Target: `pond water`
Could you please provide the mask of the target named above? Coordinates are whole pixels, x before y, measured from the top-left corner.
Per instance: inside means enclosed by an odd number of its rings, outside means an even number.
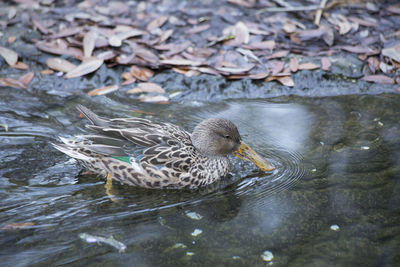
[[[142,104],[122,96],[90,98],[74,96],[72,92],[31,91],[3,88],[0,92],[0,228],[1,258],[2,266],[53,266],[57,265],[114,266],[130,265],[135,266],[263,266],[270,264],[277,266],[393,266],[400,261],[400,94],[337,96],[315,98],[284,96],[262,100],[241,99],[206,102],[191,100],[173,102],[169,105]],[[233,168],[231,176],[215,186],[197,191],[147,190],[114,184],[112,191],[115,202],[105,193],[105,179],[84,173],[78,164],[53,148],[49,142],[59,142],[57,137],[86,133],[85,120],[80,119],[74,106],[78,103],[86,105],[101,115],[112,117],[135,116],[148,117],[157,121],[169,121],[190,130],[202,119],[210,117],[224,117],[233,121],[238,127],[245,141],[258,152],[271,160],[278,168],[272,173],[261,173],[254,165],[232,158]],[[114,239],[126,245],[125,251],[120,253],[112,245],[78,237],[82,233]],[[132,107],[155,114],[149,115],[131,111]]]

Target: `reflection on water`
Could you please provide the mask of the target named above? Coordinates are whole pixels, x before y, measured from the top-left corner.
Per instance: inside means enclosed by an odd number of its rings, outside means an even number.
[[[85,132],[84,123],[77,115],[73,100],[63,107],[43,103],[33,98],[27,106],[16,100],[22,93],[15,91],[1,92],[7,98],[0,98],[0,124],[7,124],[8,130],[0,128],[0,241],[2,245],[0,257],[4,266],[53,265],[96,265],[100,264],[146,266],[219,266],[226,265],[251,266],[265,266],[265,255],[273,256],[272,263],[279,266],[325,266],[334,263],[341,266],[372,265],[394,266],[400,260],[398,252],[400,241],[400,156],[399,95],[365,96],[348,96],[321,98],[286,97],[263,101],[242,100],[208,104],[199,102],[178,103],[165,106],[137,104],[140,109],[157,114],[152,119],[177,123],[190,131],[202,119],[210,117],[223,117],[231,120],[237,125],[244,140],[255,150],[270,160],[278,168],[270,173],[262,173],[252,164],[232,157],[233,167],[231,176],[216,184],[198,191],[146,190],[115,184],[112,192],[118,201],[113,203],[105,193],[104,180],[96,176],[80,173],[80,167],[72,160],[52,148],[48,143],[60,135],[71,135]],[[117,96],[115,100],[95,100],[107,102],[107,110],[95,103],[84,103],[100,114],[111,117],[132,115],[127,108],[132,105],[131,101]],[[114,238],[128,246],[124,254],[106,244],[88,243],[78,237],[80,233]]]

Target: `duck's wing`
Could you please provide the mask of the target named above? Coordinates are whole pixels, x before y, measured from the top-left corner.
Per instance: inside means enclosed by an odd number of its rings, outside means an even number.
[[[191,144],[190,134],[181,128],[175,125],[166,123],[156,123],[146,119],[138,118],[121,118],[109,119],[101,117],[82,105],[77,105],[77,109],[93,124],[86,126],[103,135],[115,138],[120,138],[128,140],[133,143],[140,146],[149,147],[160,145],[165,146],[167,145],[172,146],[176,146],[178,142],[182,145]]]

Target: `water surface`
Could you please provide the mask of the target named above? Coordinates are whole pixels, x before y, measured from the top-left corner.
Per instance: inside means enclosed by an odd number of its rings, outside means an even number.
[[[264,266],[269,263],[278,266],[372,266],[395,266],[400,260],[400,138],[400,95],[386,94],[375,96],[344,96],[317,98],[281,97],[264,100],[230,100],[218,102],[184,101],[165,105],[142,104],[120,97],[98,98],[94,101],[75,97],[65,98],[62,106],[56,100],[58,96],[43,94],[40,98],[15,89],[1,89],[0,94],[0,123],[8,126],[0,129],[0,229],[0,257],[4,266],[84,265],[93,266],[103,265],[112,266],[132,265],[137,266]],[[110,117],[135,116],[148,117],[157,121],[170,121],[190,130],[202,119],[210,117],[222,117],[233,120],[247,144],[273,162],[278,169],[271,173],[262,173],[253,165],[234,158],[231,176],[215,186],[197,191],[147,190],[114,184],[113,193],[118,202],[114,202],[106,195],[103,178],[85,174],[77,163],[51,147],[50,142],[58,142],[57,137],[86,133],[85,120],[81,119],[74,107],[78,103],[85,104],[99,114]],[[78,237],[82,233],[114,238],[128,246],[124,253],[106,244],[88,243]],[[7,229],[13,223],[31,223],[22,229]],[[150,115],[132,112],[129,107],[155,113]],[[262,257],[263,253],[272,253],[273,257],[268,263]]]

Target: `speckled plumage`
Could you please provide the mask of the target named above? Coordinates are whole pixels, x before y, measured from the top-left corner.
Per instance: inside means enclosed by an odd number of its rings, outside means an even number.
[[[196,127],[192,135],[179,127],[168,123],[156,123],[146,119],[138,118],[122,118],[108,119],[100,117],[82,105],[76,107],[92,122],[87,127],[97,132],[95,135],[89,135],[77,136],[69,139],[61,138],[64,144],[52,144],[59,150],[76,159],[90,171],[104,175],[111,174],[111,178],[124,184],[148,188],[195,188],[213,183],[228,173],[230,168],[230,163],[227,155],[238,149],[241,143],[241,139],[236,127],[230,121],[222,119],[213,119],[205,120]],[[128,150],[127,143],[133,144],[142,153],[136,154]]]

